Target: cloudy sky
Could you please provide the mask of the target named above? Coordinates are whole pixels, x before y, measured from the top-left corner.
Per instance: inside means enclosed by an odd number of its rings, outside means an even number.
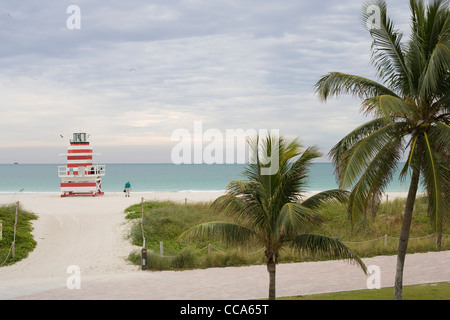
[[[65,161],[57,154],[65,152],[72,132],[88,132],[94,149],[103,154],[94,161],[108,163],[123,162],[150,163],[171,162],[171,150],[178,143],[170,140],[174,130],[183,128],[193,132],[194,121],[202,121],[203,130],[214,129],[224,133],[228,129],[278,129],[283,136],[299,137],[305,146],[316,145],[325,153],[352,128],[367,120],[359,112],[359,100],[348,98],[321,103],[314,94],[313,87],[320,76],[334,70],[375,78],[370,62],[370,36],[364,28],[361,18],[363,1],[353,0],[330,1],[270,0],[171,0],[89,1],[76,0],[44,1],[1,1],[0,17],[0,163],[56,163]],[[398,28],[407,32],[409,16],[408,1],[388,1],[388,9]],[[78,17],[75,12],[67,9],[76,4],[81,11]]]

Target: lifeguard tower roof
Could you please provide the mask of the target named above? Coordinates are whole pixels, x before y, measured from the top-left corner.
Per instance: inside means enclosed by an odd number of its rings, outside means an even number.
[[[88,143],[86,136],[86,133],[73,133],[73,139],[71,140],[70,141],[71,144],[75,144]]]

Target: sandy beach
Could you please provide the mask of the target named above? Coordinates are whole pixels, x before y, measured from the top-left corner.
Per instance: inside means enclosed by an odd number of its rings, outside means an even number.
[[[142,198],[148,200],[201,201],[211,201],[218,197],[221,193],[193,193],[132,193],[131,197],[124,197],[124,193],[106,193],[102,196],[96,197],[60,197],[60,193],[38,193],[7,195],[0,196],[0,204],[13,204],[18,201],[23,208],[34,213],[38,216],[38,220],[33,221],[33,235],[37,243],[35,250],[30,253],[29,257],[13,265],[0,268],[0,299],[10,298],[17,295],[21,296],[65,285],[66,280],[69,275],[66,271],[69,266],[77,266],[82,270],[83,278],[94,277],[138,271],[139,267],[127,263],[126,258],[130,252],[139,248],[134,248],[126,238],[129,224],[124,217],[123,210],[129,206],[140,202]]]
[[[159,296],[144,296],[150,299],[203,299],[216,299],[229,298],[219,285],[215,288],[211,283],[196,291],[192,291],[192,287],[184,289],[192,296],[171,291],[168,285],[174,280],[173,275],[181,276],[183,272],[168,273],[142,272],[139,266],[131,265],[125,259],[131,251],[141,249],[132,246],[126,238],[129,223],[124,218],[123,210],[130,205],[140,202],[142,197],[146,200],[171,200],[183,202],[211,201],[222,194],[213,192],[178,192],[176,193],[134,193],[128,198],[119,193],[113,193],[98,197],[75,197],[61,198],[59,193],[51,194],[20,194],[0,196],[0,204],[11,204],[18,201],[23,208],[37,214],[39,218],[33,222],[34,229],[33,234],[37,242],[35,250],[25,259],[11,266],[0,267],[0,299],[84,299],[115,298],[106,294],[113,292],[105,283],[112,279],[119,280],[129,284],[135,281],[159,281],[157,285],[162,287]],[[67,279],[71,275],[68,266],[77,266],[81,272],[84,290],[67,290]],[[266,280],[257,286],[261,292],[250,292],[246,295],[236,295],[235,299],[243,299],[263,297],[266,295]],[[363,286],[365,279],[361,271],[353,269],[359,280],[357,286]],[[116,298],[132,299],[132,293],[122,290]],[[187,271],[185,275],[201,272],[209,275],[212,270]],[[217,294],[206,294],[203,290],[212,290],[217,288]],[[389,199],[405,196],[402,194],[389,194]],[[266,270],[257,266],[258,270],[266,277]],[[249,269],[244,267],[238,273],[245,274]],[[223,268],[214,277],[227,269],[234,270],[239,268]],[[171,273],[170,277],[158,280],[157,278]],[[450,280],[448,272],[441,280]],[[423,281],[432,281],[435,279],[424,279]],[[151,294],[159,294],[154,289]],[[449,263],[449,254],[445,258]],[[91,292],[88,288],[91,283]],[[280,279],[284,276],[280,273]],[[106,291],[99,289],[104,287]]]

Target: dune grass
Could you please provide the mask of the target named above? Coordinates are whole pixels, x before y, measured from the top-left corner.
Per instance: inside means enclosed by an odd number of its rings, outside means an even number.
[[[16,206],[12,205],[6,206],[0,206],[0,221],[1,219],[3,228],[2,233],[2,240],[0,240],[0,267],[10,265],[27,257],[30,252],[34,250],[36,243],[31,233],[33,229],[31,221],[37,219],[36,215],[30,212],[23,210],[19,205],[17,219],[15,243],[15,255],[13,258],[11,247],[14,237],[14,230]]]
[[[148,252],[148,270],[172,270],[264,264],[264,249],[251,243],[247,243],[241,247],[230,247],[218,240],[201,239],[191,243],[184,241],[177,241],[178,236],[187,229],[202,222],[228,219],[220,213],[210,213],[210,203],[182,204],[169,201],[163,202],[150,201],[144,203],[144,219],[141,227],[141,204],[133,205],[125,210],[128,219],[133,219],[135,223],[130,236],[133,243],[138,246],[143,246],[142,230],[143,226]],[[366,220],[352,226],[349,221],[345,204],[334,202],[323,205],[319,211],[325,221],[314,233],[337,237],[353,250],[361,257],[370,257],[380,255],[397,255],[398,239],[405,199],[397,199],[380,204],[375,216],[368,216]],[[418,198],[416,204],[408,250],[408,253],[436,251],[434,232],[427,216],[427,198]],[[280,263],[311,261],[318,261],[321,257],[315,257],[286,248],[282,251],[280,257]],[[141,264],[140,251],[130,254],[130,260],[137,264]],[[443,236],[442,250],[450,250],[450,240],[448,236]],[[163,242],[164,256],[160,256],[160,242]],[[448,225],[444,230],[444,234],[450,234],[450,229]]]
[[[148,270],[177,270],[214,267],[239,266],[258,263],[262,263],[263,259],[249,259],[246,249],[227,247],[219,241],[211,241],[207,239],[201,239],[193,243],[177,240],[181,233],[191,226],[214,219],[225,220],[225,216],[218,214],[211,216],[209,203],[181,204],[169,201],[160,202],[151,201],[144,203],[144,213],[143,226],[146,248],[148,249],[147,266]],[[125,209],[126,219],[136,219],[130,235],[133,245],[143,246],[143,238],[141,222],[141,204],[137,204]],[[141,263],[140,251],[130,253],[129,259],[137,264]],[[160,255],[160,242],[163,242],[163,256]]]

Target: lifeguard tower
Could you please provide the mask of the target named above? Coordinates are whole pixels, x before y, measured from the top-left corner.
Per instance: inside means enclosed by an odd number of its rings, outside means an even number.
[[[60,154],[60,156],[67,156],[67,166],[58,166],[58,174],[62,181],[60,185],[62,194],[61,197],[74,196],[98,196],[104,194],[101,189],[101,180],[105,173],[105,165],[93,165],[92,161],[94,153],[92,148],[87,140],[86,133],[73,133],[73,139],[70,141],[70,145],[66,154]]]

